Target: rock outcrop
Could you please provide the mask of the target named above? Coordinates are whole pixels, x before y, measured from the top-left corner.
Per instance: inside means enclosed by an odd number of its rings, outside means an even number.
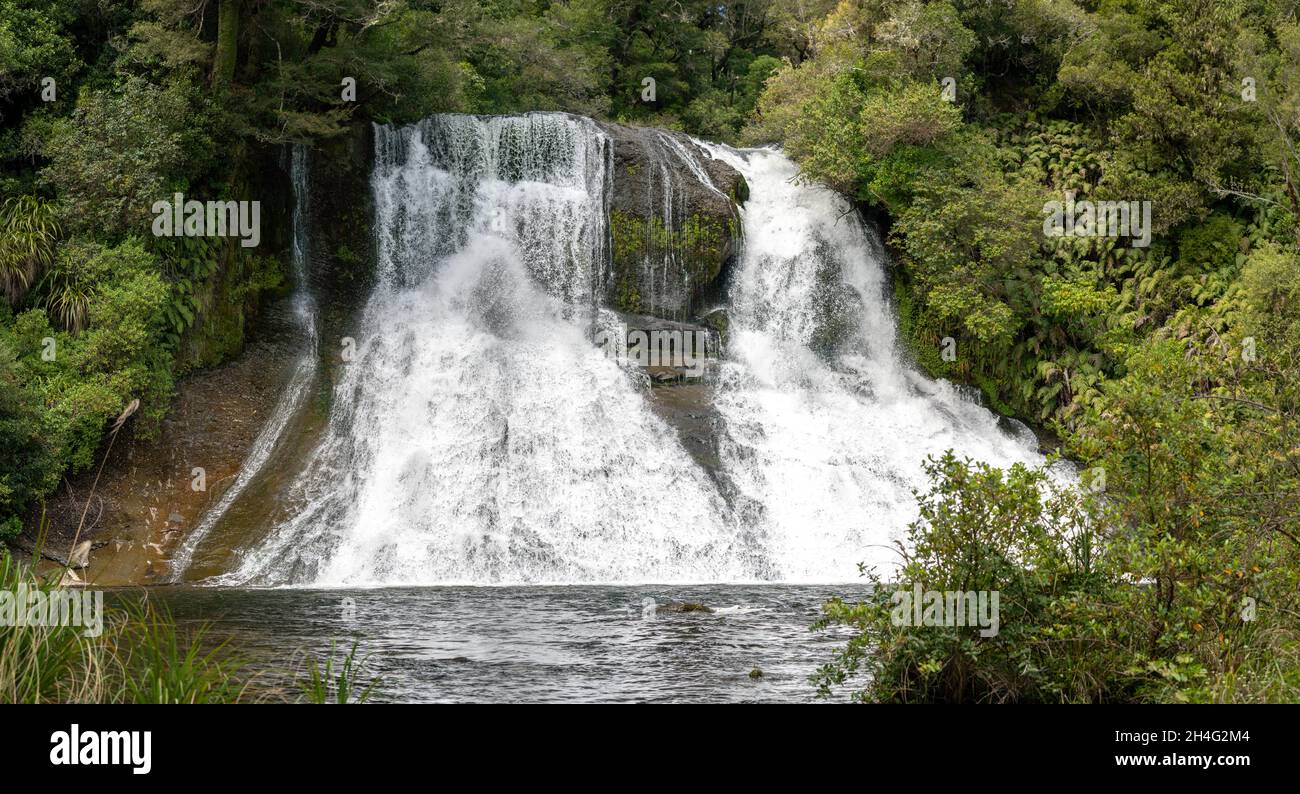
[[[376,245],[373,233],[374,205],[370,182],[374,153],[374,133],[371,124],[354,124],[347,135],[322,142],[310,154],[308,248],[311,288],[320,306],[320,336],[325,344],[337,350],[339,338],[357,333],[356,321],[374,285],[376,270]]]
[[[749,191],[742,175],[682,134],[651,128],[635,128],[609,123],[601,125],[613,144],[609,221],[612,240],[611,272],[605,286],[607,304],[620,311],[681,321],[697,318],[722,297],[728,262],[739,249],[740,227],[737,207],[746,200]]]

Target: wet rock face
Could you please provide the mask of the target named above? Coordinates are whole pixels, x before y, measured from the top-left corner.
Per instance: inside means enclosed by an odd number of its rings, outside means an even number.
[[[700,316],[721,296],[728,262],[739,249],[740,227],[737,206],[747,198],[748,188],[741,174],[712,156],[685,135],[652,128],[635,128],[614,124],[600,125],[611,139],[612,157],[609,215],[612,266],[604,287],[607,304],[620,311],[682,321]]]
[[[84,555],[88,568],[79,574],[84,581],[102,586],[164,582],[171,571],[168,561],[177,544],[235,479],[261,428],[274,409],[301,345],[284,301],[272,305],[249,326],[250,341],[239,356],[220,366],[191,374],[180,383],[173,403],[155,438],[139,438],[135,421],[128,422],[110,449],[101,472],[95,467],[71,476],[45,503],[49,534],[45,546],[47,558]],[[71,547],[74,536],[91,543],[90,547]],[[31,520],[34,527],[41,518],[38,511]]]
[[[373,234],[374,208],[370,182],[374,150],[372,126],[368,124],[353,124],[348,135],[322,142],[310,153],[308,244],[308,270],[321,311],[321,338],[331,344],[355,331],[355,321],[373,287],[376,270],[376,248]]]

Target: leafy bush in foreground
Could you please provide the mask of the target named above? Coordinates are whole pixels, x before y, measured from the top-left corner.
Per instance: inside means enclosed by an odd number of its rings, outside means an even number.
[[[1104,549],[1098,504],[1077,490],[1054,485],[1045,472],[1017,465],[1005,473],[981,463],[959,460],[950,452],[925,464],[934,487],[919,498],[920,514],[899,546],[904,562],[896,583],[887,583],[872,571],[863,571],[875,588],[869,600],[853,605],[837,599],[827,604],[818,628],[841,623],[860,632],[814,678],[823,694],[863,673],[868,683],[854,698],[873,701],[1016,702],[1094,701],[1129,698],[1138,680],[1124,672],[1136,661],[1133,636],[1117,615],[1125,609],[1131,590]],[[953,626],[897,625],[893,595],[898,589],[910,591],[915,583],[926,591],[998,591],[999,616],[996,636],[982,637],[979,625]]]
[[[932,490],[918,496],[920,515],[899,547],[904,560],[897,582],[885,582],[870,569],[863,572],[875,589],[861,604],[830,600],[815,628],[844,625],[857,632],[812,679],[824,696],[840,686],[860,686],[853,699],[876,702],[1078,702],[1295,700],[1300,694],[1300,633],[1297,629],[1296,577],[1287,539],[1228,524],[1231,502],[1214,511],[1190,510],[1187,522],[1134,514],[1162,503],[1142,501],[1118,488],[1104,496],[1054,484],[1045,471],[1015,466],[1006,472],[948,454],[926,463]],[[894,594],[915,584],[925,591],[998,591],[997,635],[982,637],[980,625],[914,625],[896,610]],[[1161,471],[1147,484],[1156,498],[1172,498],[1172,491],[1196,489],[1187,473]]]

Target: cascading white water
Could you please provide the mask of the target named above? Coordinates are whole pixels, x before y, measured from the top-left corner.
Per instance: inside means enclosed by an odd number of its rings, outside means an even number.
[[[310,162],[307,147],[296,143],[290,150],[289,165],[293,199],[291,264],[294,287],[291,300],[294,323],[304,339],[305,343],[273,412],[259,432],[234,481],[214,505],[206,510],[200,522],[173,554],[170,565],[170,579],[178,582],[188,569],[199,546],[260,473],[279,444],[289,423],[302,407],[316,377],[319,366],[318,349],[317,308],[308,273],[309,253]]]
[[[883,253],[876,239],[838,194],[795,181],[795,165],[778,152],[700,145],[744,174],[752,196],[742,212],[745,237],[732,285],[729,352],[715,390],[721,467],[709,477],[683,449],[674,431],[654,415],[637,383],[591,344],[590,330],[614,322],[598,305],[608,243],[609,142],[595,122],[558,113],[510,117],[440,116],[403,128],[375,127],[374,193],[380,278],[362,316],[356,357],[341,370],[326,435],[286,497],[285,517],[261,542],[243,550],[222,583],[338,585],[481,583],[671,582],[765,580],[836,582],[856,579],[858,562],[894,563],[884,547],[916,516],[912,488],[923,488],[921,458],[948,449],[998,465],[1039,462],[1031,433],[1004,433],[996,416],[901,362],[884,287]],[[708,174],[680,142],[668,139],[653,158],[677,157],[706,185]],[[676,192],[668,190],[661,208],[672,221]]]
[[[724,502],[618,365],[604,357],[588,340],[607,237],[604,205],[608,172],[607,140],[593,122],[556,113],[501,118],[444,116],[399,129],[376,127],[376,160],[373,177],[381,279],[365,310],[356,360],[344,368],[325,440],[294,490],[295,514],[245,554],[225,582],[272,584],[391,584],[619,581],[704,581],[754,578],[754,569],[726,523]]]
[[[902,362],[895,343],[895,324],[887,299],[882,245],[842,197],[823,187],[799,182],[797,165],[775,150],[740,151],[701,143],[709,152],[740,171],[750,186],[750,198],[743,208],[744,248],[731,290],[729,360],[723,363],[716,405],[728,428],[721,443],[723,468],[749,508],[745,522],[759,538],[774,578],[797,581],[835,581],[854,577],[859,561],[889,569],[899,561],[888,547],[917,515],[912,489],[927,489],[920,463],[946,449],[1000,466],[1041,463],[1032,433],[1025,428],[1012,435],[999,428],[999,417],[963,397],[947,382],[930,380]],[[829,325],[849,319],[848,328],[835,329],[843,339],[832,354],[816,350]]]

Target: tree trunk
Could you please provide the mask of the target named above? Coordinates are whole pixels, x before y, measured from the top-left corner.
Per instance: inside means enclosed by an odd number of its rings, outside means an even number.
[[[240,7],[240,0],[220,0],[216,48],[213,67],[213,85],[228,85],[233,81],[236,65]]]

